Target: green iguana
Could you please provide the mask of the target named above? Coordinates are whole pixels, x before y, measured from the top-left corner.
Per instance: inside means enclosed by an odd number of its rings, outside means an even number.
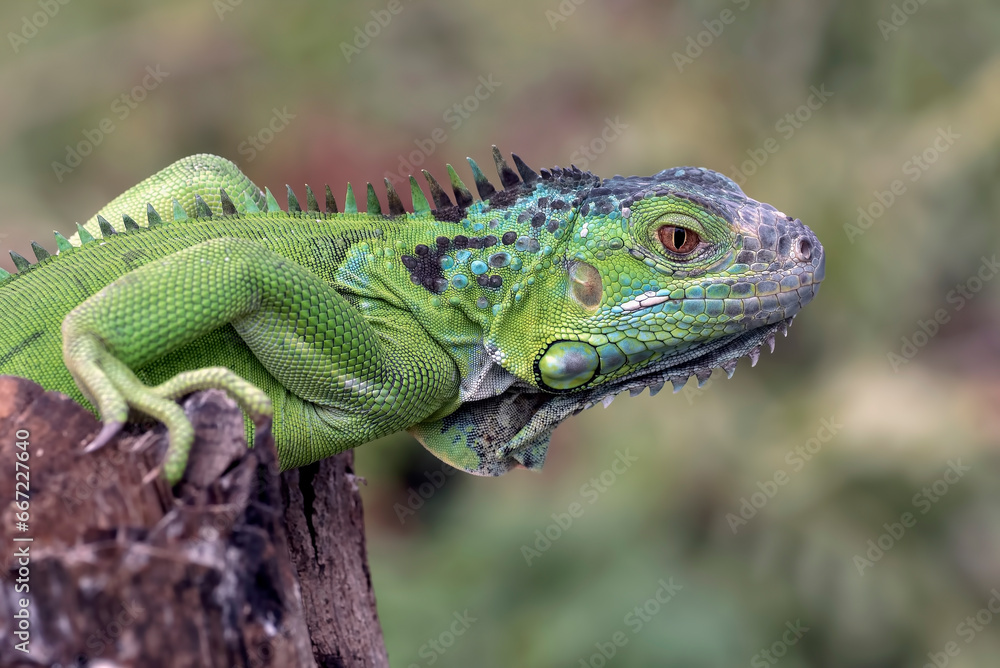
[[[286,211],[227,160],[206,154],[184,158],[125,192],[89,221],[72,241],[56,232],[57,255],[32,242],[37,265],[12,252],[19,273],[0,272],[0,373],[27,377],[93,407],[105,426],[87,450],[109,443],[133,411],[166,423],[170,437],[164,471],[169,482],[180,480],[193,438],[192,428],[175,399],[198,389],[222,388],[259,424],[271,417],[282,468],[298,467],[405,428],[452,466],[486,476],[543,464],[552,429],[567,417],[625,391],[655,393],[669,380],[677,390],[694,374],[702,384],[717,366],[731,375],[742,355],[755,364],[760,350],[813,298],[824,275],[824,253],[815,235],[802,222],[746,197],[733,181],[706,168],[672,168],[651,176],[601,179],[577,168],[534,171],[514,155],[515,172],[494,146],[493,155],[502,188],[498,191],[469,158],[479,202],[448,164],[454,202],[426,170],[433,207],[411,175],[412,212],[408,212],[388,179],[386,212],[371,185],[367,185],[367,213],[360,213],[349,184],[343,213],[327,185],[324,212],[307,186],[305,211],[290,187]]]

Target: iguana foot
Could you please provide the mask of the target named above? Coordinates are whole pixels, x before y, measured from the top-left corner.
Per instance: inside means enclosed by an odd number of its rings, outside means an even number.
[[[96,406],[105,424],[103,430],[83,451],[92,452],[107,444],[119,432],[131,409],[155,418],[167,427],[169,441],[163,468],[165,477],[171,485],[176,484],[183,475],[194,438],[194,430],[183,410],[174,400],[194,391],[213,388],[223,390],[238,403],[257,425],[265,424],[273,414],[271,401],[265,393],[227,368],[214,367],[184,372],[155,387],[148,387],[122,362],[113,356],[92,333],[64,330],[64,349],[67,365],[81,388]]]

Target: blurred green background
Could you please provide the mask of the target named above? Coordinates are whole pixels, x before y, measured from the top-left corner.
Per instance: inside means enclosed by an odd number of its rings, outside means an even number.
[[[449,474],[411,439],[401,436],[359,450],[373,580],[393,666],[936,666],[994,667],[1000,650],[1000,566],[1000,280],[992,280],[1000,244],[1000,7],[992,0],[654,2],[650,0],[307,2],[38,0],[4,3],[0,12],[5,44],[0,47],[0,246],[29,255],[31,238],[52,246],[51,230],[70,231],[118,193],[181,156],[207,151],[232,158],[261,186],[313,184],[378,181],[414,151],[439,178],[468,154],[489,164],[489,144],[517,152],[536,168],[574,162],[601,175],[651,173],[684,163],[710,167],[736,177],[748,194],[806,221],[825,244],[829,272],[819,296],[753,372],[744,360],[732,381],[716,375],[704,388],[617,401],[569,420],[556,431],[545,470],[490,479]],[[630,467],[608,474],[617,457],[628,455]],[[575,501],[583,514],[564,516]]]

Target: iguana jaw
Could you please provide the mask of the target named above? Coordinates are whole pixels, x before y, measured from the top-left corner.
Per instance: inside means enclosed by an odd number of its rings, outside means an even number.
[[[588,407],[600,402],[609,405],[615,396],[628,390],[633,397],[649,387],[651,395],[657,394],[668,381],[672,384],[674,392],[679,392],[693,375],[697,380],[699,387],[705,384],[715,369],[722,369],[731,378],[741,357],[749,357],[752,366],[757,364],[762,347],[766,345],[773,352],[777,332],[787,335],[788,328],[794,319],[793,317],[745,332],[718,339],[692,351],[679,360],[677,356],[660,360],[642,372],[595,388],[585,399]]]
[[[620,378],[605,382],[603,389],[595,386],[594,391],[606,405],[619,393],[629,390],[634,396],[648,386],[654,396],[667,381],[671,381],[675,392],[679,391],[691,376],[696,376],[699,386],[704,385],[714,369],[722,369],[731,379],[740,357],[750,357],[752,367],[757,364],[762,346],[766,344],[773,353],[776,333],[780,332],[787,336],[787,331],[798,312],[814,298],[825,275],[825,256],[822,247],[811,232],[805,238],[811,241],[817,261],[813,280],[800,284],[798,303],[769,313],[765,324],[750,323],[749,329],[707,341],[677,352],[661,352],[649,362],[647,366]],[[656,307],[656,299],[644,301],[634,312],[639,313],[645,310],[647,304]]]

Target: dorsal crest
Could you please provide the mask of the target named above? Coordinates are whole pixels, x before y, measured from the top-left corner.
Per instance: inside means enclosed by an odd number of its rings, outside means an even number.
[[[126,213],[117,229],[104,215],[97,215],[98,234],[77,224],[80,247],[99,243],[113,235],[138,233],[172,222],[208,219],[262,213],[286,212],[292,214],[304,213],[299,199],[291,186],[286,185],[287,203],[283,210],[269,189],[235,198],[223,188],[219,192],[219,210],[214,212],[201,193],[194,196],[194,210],[189,213],[177,200],[173,200],[170,215],[165,218],[150,203],[146,205],[147,226],[142,226]],[[516,154],[511,155],[514,165],[513,169],[495,144],[491,153],[500,185],[499,190],[485,175],[475,160],[467,157],[478,198],[496,208],[508,207],[521,195],[531,192],[537,184],[546,181],[560,182],[567,188],[599,185],[600,179],[575,167],[533,170]],[[385,178],[387,207],[383,207],[372,183],[366,183],[366,214],[393,217],[410,214],[432,214],[437,220],[459,221],[475,202],[473,195],[452,165],[447,163],[446,168],[454,200],[428,170],[422,170],[430,195],[428,199],[413,176],[409,176],[412,206],[407,209],[391,181]],[[21,254],[11,251],[10,255],[20,275],[42,262],[49,261],[53,256],[72,252],[76,247],[60,233],[55,232],[56,252],[51,253],[35,241],[30,243],[36,259],[35,265]],[[320,212],[320,205],[311,186],[305,185],[306,214],[336,215],[341,213],[330,186],[324,188],[324,211]],[[355,192],[348,182],[343,214],[359,214]],[[0,268],[0,284],[13,276]]]

